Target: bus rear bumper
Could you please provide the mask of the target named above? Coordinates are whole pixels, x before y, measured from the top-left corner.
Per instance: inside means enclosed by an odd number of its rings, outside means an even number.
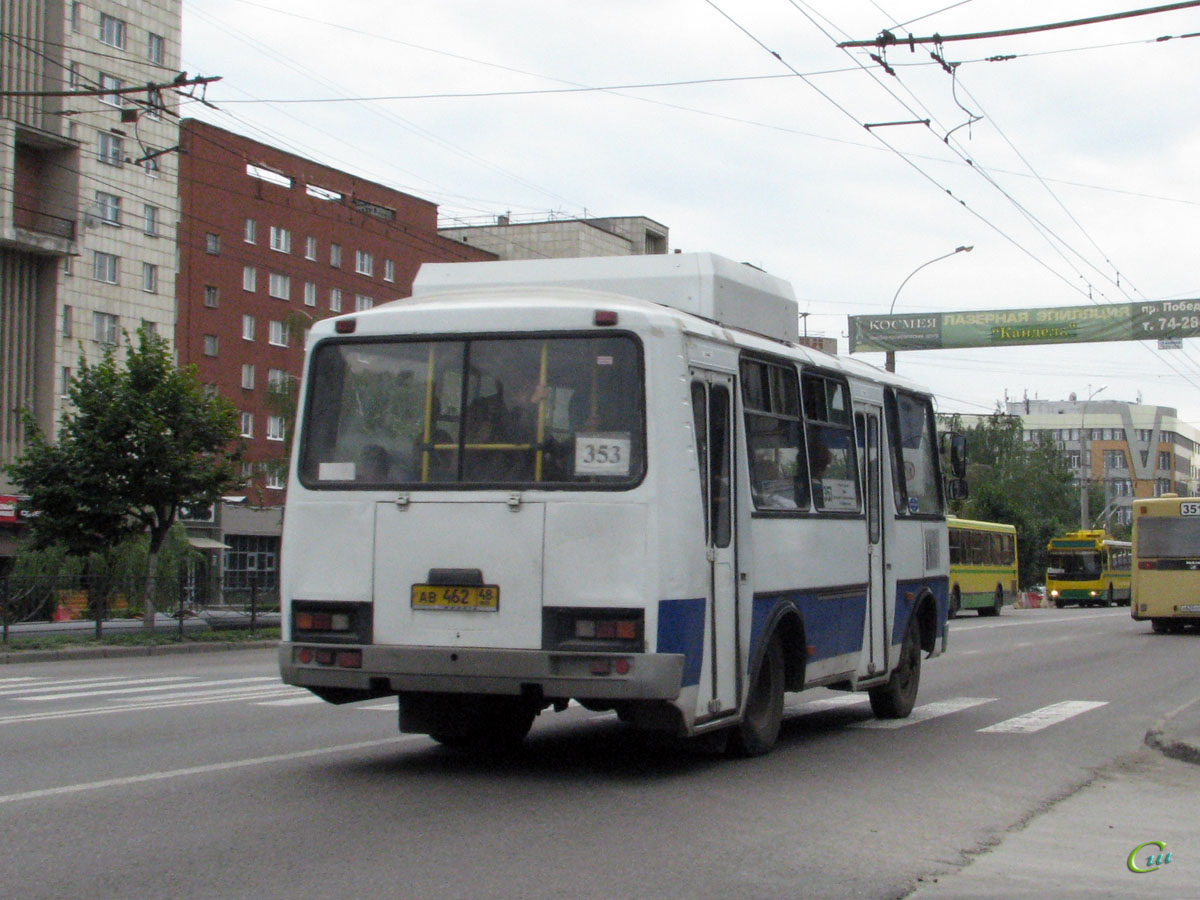
[[[312,689],[319,694],[335,692],[344,702],[404,692],[519,695],[537,692],[547,699],[644,700],[675,700],[681,692],[684,658],[683,654],[652,654],[571,652],[477,648],[401,647],[378,645],[339,645],[282,642],[277,653],[283,682]],[[361,667],[350,668],[341,664],[347,652],[361,651]],[[303,650],[309,651],[306,662],[299,661]]]

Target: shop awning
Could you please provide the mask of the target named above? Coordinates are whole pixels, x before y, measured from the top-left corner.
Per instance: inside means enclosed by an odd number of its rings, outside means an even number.
[[[189,536],[188,540],[191,546],[196,549],[203,550],[220,550],[231,549],[228,545],[216,540],[204,537],[193,537]]]

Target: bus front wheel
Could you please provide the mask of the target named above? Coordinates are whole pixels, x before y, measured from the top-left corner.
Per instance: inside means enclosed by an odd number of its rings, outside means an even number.
[[[918,625],[914,615],[907,628],[898,663],[886,685],[868,690],[872,710],[878,718],[891,719],[905,718],[911,713],[918,693],[921,665],[921,651]]]
[[[763,755],[770,751],[776,742],[781,727],[785,682],[785,668],[782,644],[779,635],[775,634],[770,639],[751,686],[742,719],[732,730],[729,736],[728,750],[733,756],[748,757]]]

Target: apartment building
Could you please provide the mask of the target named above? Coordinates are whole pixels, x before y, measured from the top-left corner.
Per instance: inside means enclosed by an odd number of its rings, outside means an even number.
[[[1026,400],[1006,403],[1006,413],[1021,418],[1027,443],[1048,436],[1063,449],[1078,481],[1085,479],[1104,486],[1105,508],[1089,511],[1090,519],[1129,524],[1132,520],[1132,503],[1135,498],[1159,496],[1170,491],[1188,496],[1200,489],[1200,429],[1180,420],[1174,408],[1094,398],[1084,401],[1073,395],[1066,401]]]
[[[181,0],[87,0],[5,0],[0,6],[0,88],[9,94],[0,97],[0,465],[14,461],[27,446],[19,410],[30,409],[42,430],[51,434],[62,411],[64,389],[83,358],[94,361],[145,322],[170,340],[175,326],[175,223],[177,219],[177,91],[168,87],[179,71]],[[0,514],[0,558],[10,554],[21,519]],[[11,485],[0,472],[0,510],[15,508]]]
[[[487,250],[503,260],[664,254],[668,252],[669,228],[644,216],[592,218],[563,217],[536,215],[514,216],[507,214],[478,220],[444,223],[439,232],[442,236],[463,244]]]

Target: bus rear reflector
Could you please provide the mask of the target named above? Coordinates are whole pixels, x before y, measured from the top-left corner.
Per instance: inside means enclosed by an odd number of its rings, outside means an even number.
[[[345,334],[354,333],[356,329],[356,320],[352,318],[347,319],[340,319],[335,322],[335,331],[339,334]]]
[[[1157,563],[1153,560],[1140,560],[1138,566],[1139,570],[1152,570],[1157,568]]]
[[[618,324],[618,315],[616,311],[606,310],[595,310],[593,320],[595,326],[614,326]]]

